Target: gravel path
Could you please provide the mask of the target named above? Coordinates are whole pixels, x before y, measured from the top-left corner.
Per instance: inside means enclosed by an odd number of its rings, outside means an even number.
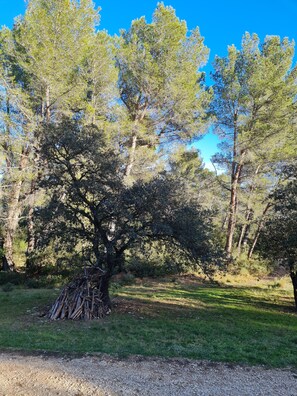
[[[276,370],[200,362],[182,359],[168,359],[132,357],[124,360],[120,360],[109,356],[87,357],[70,359],[61,357],[39,356],[26,356],[0,353],[0,396],[50,396],[55,395],[66,396],[107,396],[124,395],[181,396],[185,395],[222,396],[297,396],[297,373],[289,370]]]

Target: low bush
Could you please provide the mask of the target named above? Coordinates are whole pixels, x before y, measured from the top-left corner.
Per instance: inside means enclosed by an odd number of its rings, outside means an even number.
[[[7,283],[2,286],[2,290],[5,292],[11,292],[13,290],[14,286],[13,284],[8,282],[9,283]]]
[[[1,271],[0,274],[0,285],[4,285],[8,283],[12,284],[13,285],[21,285],[25,283],[26,279],[25,274],[17,272],[5,272]]]
[[[255,256],[254,258],[248,259],[246,255],[242,254],[242,255],[236,258],[233,263],[229,266],[228,271],[234,275],[249,276],[257,276],[261,277],[266,275],[270,272],[272,268],[268,261],[266,261]]]
[[[162,277],[168,275],[180,274],[180,273],[184,272],[185,268],[181,264],[175,263],[169,260],[160,261],[156,260],[148,260],[137,257],[131,258],[126,266],[129,272],[130,272],[137,277],[143,278],[144,277],[150,277],[155,278]]]

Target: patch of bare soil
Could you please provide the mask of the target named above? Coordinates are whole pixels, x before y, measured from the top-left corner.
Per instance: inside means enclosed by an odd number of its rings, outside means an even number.
[[[79,358],[44,356],[26,356],[18,354],[0,353],[0,396],[50,396],[55,395],[66,396],[105,396],[126,395],[197,396],[201,395],[206,396],[297,396],[297,375],[295,371],[285,370],[267,369],[260,367],[247,367],[214,363],[193,361],[185,359],[166,359],[133,357],[123,360],[104,355]]]

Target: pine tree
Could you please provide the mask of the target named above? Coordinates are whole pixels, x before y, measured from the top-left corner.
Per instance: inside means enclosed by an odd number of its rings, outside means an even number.
[[[215,161],[227,167],[230,177],[230,199],[225,250],[229,256],[232,252],[238,207],[238,191],[243,179],[245,166],[257,157],[257,152],[264,149],[269,152],[271,158],[286,147],[286,141],[294,129],[293,115],[295,110],[296,80],[297,68],[291,69],[294,50],[294,43],[285,38],[281,41],[279,37],[268,35],[261,46],[257,35],[250,36],[247,32],[242,41],[242,49],[238,50],[233,46],[229,47],[227,58],[216,58],[214,65],[214,99],[212,103],[211,110],[216,117],[216,130],[224,139],[222,144],[223,154],[216,156]]]
[[[2,169],[4,194],[2,194],[2,202],[4,210],[3,243],[8,268],[14,268],[13,251],[13,241],[21,213],[27,206],[28,218],[28,255],[34,248],[34,238],[33,215],[38,181],[42,176],[40,172],[39,139],[40,124],[54,122],[64,115],[78,113],[86,108],[88,81],[84,78],[86,59],[95,45],[96,37],[95,27],[99,20],[98,11],[94,9],[92,0],[75,1],[63,0],[30,0],[25,15],[17,20],[12,30],[5,28],[1,30],[1,81],[2,105],[1,118],[3,129],[1,140],[5,165]],[[4,185],[11,186],[8,191]]]
[[[166,7],[160,2],[153,15],[152,23],[147,23],[144,17],[133,21],[130,29],[122,32],[118,43],[117,64],[119,71],[119,86],[121,98],[128,114],[127,131],[127,141],[130,146],[126,169],[126,176],[130,175],[133,168],[139,157],[143,160],[145,150],[137,150],[145,147],[147,152],[162,143],[175,139],[190,139],[194,135],[202,131],[206,105],[209,99],[209,95],[204,88],[202,71],[197,71],[207,62],[208,50],[204,45],[198,28],[188,35],[186,23],[178,19],[173,8]]]

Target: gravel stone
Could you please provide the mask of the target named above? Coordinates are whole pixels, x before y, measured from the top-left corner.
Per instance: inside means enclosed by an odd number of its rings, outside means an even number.
[[[174,359],[146,358],[135,356],[124,359],[119,359],[107,355],[89,356],[78,358],[45,355],[27,356],[15,353],[0,353],[0,396],[50,396],[54,395],[67,396],[132,396],[136,395],[147,396],[250,396],[297,396],[297,372],[289,369],[267,369],[263,367],[249,367],[218,363],[196,361],[185,359]]]

